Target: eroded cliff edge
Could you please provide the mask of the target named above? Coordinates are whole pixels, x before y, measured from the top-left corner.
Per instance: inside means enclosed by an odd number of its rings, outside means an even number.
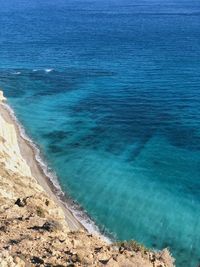
[[[108,244],[99,237],[90,234],[76,223],[76,220],[67,218],[72,215],[64,210],[50,193],[47,188],[38,182],[30,166],[31,159],[27,160],[23,155],[15,123],[5,117],[5,108],[3,104],[5,100],[0,90],[0,266],[4,267],[41,266],[51,267],[60,266],[108,266],[113,267],[118,266],[129,267],[173,267],[173,261],[167,249],[156,253],[148,250],[135,242],[126,242],[118,244]]]

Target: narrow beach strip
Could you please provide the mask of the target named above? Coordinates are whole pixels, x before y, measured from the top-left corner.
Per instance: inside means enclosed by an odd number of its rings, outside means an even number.
[[[53,183],[50,180],[45,174],[35,157],[35,153],[34,149],[29,141],[23,138],[20,132],[20,128],[18,124],[17,125],[17,120],[13,117],[9,111],[9,108],[11,111],[11,109],[6,102],[6,98],[3,95],[2,91],[0,91],[1,92],[0,97],[0,114],[4,119],[6,122],[14,126],[16,133],[19,147],[22,158],[26,161],[30,168],[31,172],[32,175],[43,188],[47,193],[63,210],[65,214],[66,220],[70,230],[78,230],[82,228],[83,228],[82,224],[74,217],[72,213],[62,201],[57,197],[56,192],[57,190]]]

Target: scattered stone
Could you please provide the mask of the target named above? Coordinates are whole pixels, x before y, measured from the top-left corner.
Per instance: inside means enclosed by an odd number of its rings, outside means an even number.
[[[83,242],[80,241],[82,240],[73,239],[72,242],[73,247],[75,248],[79,248],[83,246]]]
[[[156,258],[154,253],[150,253],[149,256],[150,261],[153,263],[156,261]]]
[[[33,230],[37,231],[41,231],[42,229],[42,227],[40,226],[35,226],[27,228]]]
[[[24,198],[18,198],[15,203],[17,205],[20,207],[24,207],[26,204],[26,199]]]
[[[11,247],[8,245],[7,245],[2,247],[6,250],[7,250]]]
[[[102,247],[95,247],[94,252],[97,253],[101,251],[102,249]]]
[[[105,259],[107,260],[99,260],[99,262],[101,262],[103,264],[107,264],[109,261],[109,259]]]
[[[41,228],[44,230],[51,232],[52,232],[58,229],[60,225],[59,224],[58,222],[52,221],[48,221],[46,222],[45,222]]]
[[[71,261],[75,263],[80,261],[80,260],[77,254],[73,254],[71,257]]]
[[[102,253],[104,254],[100,254],[98,257],[99,262],[101,262],[103,264],[107,264],[109,262],[110,258],[108,254],[106,253]]]
[[[46,217],[45,216],[45,212],[44,209],[40,208],[42,207],[37,207],[36,210],[37,215],[42,218]]]
[[[48,206],[49,206],[49,202],[50,203],[48,199],[45,200],[45,205]]]
[[[49,221],[45,222],[42,226],[34,226],[27,229],[30,229],[41,232],[45,231],[52,232],[57,230],[57,228],[58,230],[60,226],[58,222],[53,221]]]
[[[14,260],[14,264],[15,263],[17,267],[25,267],[25,262],[20,258],[16,256]]]
[[[6,232],[6,227],[7,226],[3,225],[1,226],[0,227],[0,231],[5,232]]]
[[[11,239],[9,240],[9,244],[14,245],[18,244],[20,241],[21,240],[17,240]]]
[[[44,260],[38,257],[34,256],[31,258],[31,263],[36,264],[43,264],[44,262]]]
[[[122,254],[125,250],[126,249],[122,246],[119,247],[119,252]]]

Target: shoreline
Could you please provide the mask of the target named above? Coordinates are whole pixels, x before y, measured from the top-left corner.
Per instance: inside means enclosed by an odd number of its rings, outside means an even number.
[[[63,192],[61,188],[58,180],[56,176],[52,172],[48,173],[48,165],[45,161],[41,156],[41,151],[30,137],[26,133],[25,128],[21,124],[16,116],[14,111],[5,98],[3,102],[0,102],[0,113],[7,122],[14,125],[19,145],[20,152],[22,156],[30,167],[32,176],[35,178],[38,183],[50,197],[63,210],[67,224],[72,231],[84,230],[91,234],[94,234],[101,237],[106,243],[110,244],[115,241],[113,237],[108,233],[107,235],[102,233],[100,229],[90,217],[85,210],[81,208],[78,203],[71,198],[67,196],[65,192]]]
[[[4,102],[5,103],[0,103],[0,112],[5,121],[9,123],[14,125],[17,136],[20,152],[22,156],[25,160],[29,166],[31,171],[32,176],[36,179],[38,183],[50,197],[53,200],[61,207],[64,212],[66,221],[71,231],[75,231],[83,229],[87,230],[85,226],[75,217],[71,210],[67,207],[68,203],[65,199],[63,192],[63,199],[58,196],[58,192],[61,193],[61,189],[56,187],[56,186],[44,172],[38,161],[36,159],[36,155],[35,150],[32,144],[31,145],[32,140],[28,136],[25,140],[20,130],[20,126],[13,110],[8,104]]]
[[[151,251],[133,240],[128,241],[111,243],[111,240],[100,232],[94,223],[93,232],[87,229],[68,207],[67,198],[63,192],[50,179],[44,172],[49,170],[47,164],[45,169],[42,168],[46,161],[40,163],[40,151],[26,134],[24,129],[18,121],[13,110],[5,101],[0,90],[0,122],[1,126],[0,131],[0,175],[1,179],[0,190],[0,215],[1,219],[0,252],[0,262],[6,264],[12,262],[13,266],[20,267],[37,263],[40,265],[45,263],[49,266],[50,261],[52,266],[63,266],[67,263],[74,266],[101,266],[105,265],[109,267],[135,266],[142,267],[173,267],[173,259],[167,249],[157,252]],[[86,212],[85,216],[90,224],[90,220]],[[84,212],[80,212],[84,217]]]

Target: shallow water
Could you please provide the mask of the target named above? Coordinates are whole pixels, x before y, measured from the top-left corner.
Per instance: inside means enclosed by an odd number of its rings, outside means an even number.
[[[51,0],[44,4],[40,1],[22,1],[10,0],[8,4],[0,0],[1,7],[0,14],[0,82],[11,105],[30,136],[36,141],[49,164],[56,172],[63,190],[72,196],[85,209],[103,231],[112,233],[118,239],[135,239],[150,247],[158,249],[169,247],[177,260],[177,267],[196,267],[200,260],[200,137],[200,75],[200,65],[199,61],[200,51],[200,3],[196,1],[152,1],[55,1]]]

